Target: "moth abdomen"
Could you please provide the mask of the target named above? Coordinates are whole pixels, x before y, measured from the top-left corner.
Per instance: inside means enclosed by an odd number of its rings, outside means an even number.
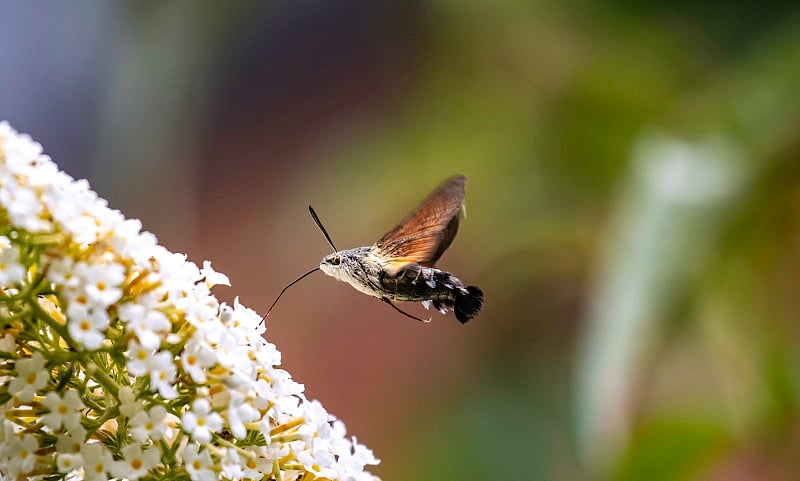
[[[466,293],[459,292],[456,296],[454,306],[454,310],[457,320],[463,324],[467,322],[472,318],[479,313],[483,305],[484,299],[483,292],[477,286],[466,286]]]
[[[431,305],[444,314],[449,309],[454,311],[458,320],[463,324],[480,312],[483,302],[483,293],[477,287],[464,285],[460,280],[451,273],[430,267],[424,267],[417,264],[412,264],[397,274],[392,276],[382,273],[379,277],[381,287],[388,297],[394,300],[409,301],[421,301],[426,308]]]
[[[447,308],[453,310],[458,321],[463,324],[467,322],[480,312],[483,305],[484,298],[483,293],[478,287],[474,286],[463,287],[463,285],[454,286],[450,284],[443,284],[444,291],[448,294],[439,298],[431,299],[430,302],[438,311],[445,313]],[[454,280],[461,284],[454,276]]]

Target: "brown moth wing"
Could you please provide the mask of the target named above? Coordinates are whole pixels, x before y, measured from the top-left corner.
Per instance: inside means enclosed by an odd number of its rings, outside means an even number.
[[[463,211],[463,200],[465,195],[466,177],[459,174],[446,180],[422,201],[420,205],[380,239],[374,246],[379,256],[385,260],[387,273],[394,276],[407,265],[416,263],[426,267],[432,267],[452,242],[458,230],[459,221]]]

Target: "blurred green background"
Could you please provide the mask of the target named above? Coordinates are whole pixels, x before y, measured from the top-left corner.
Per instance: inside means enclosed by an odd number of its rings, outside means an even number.
[[[384,461],[374,472],[386,480],[800,480],[800,324],[800,6],[795,2],[663,2],[630,0],[593,2],[311,1],[288,2],[5,2],[0,7],[0,116],[39,141],[64,170],[88,181],[115,208],[140,219],[166,246],[228,274],[234,286],[215,291],[263,312],[285,284],[318,263],[330,250],[305,211],[313,203],[339,248],[370,245],[443,179],[457,172],[468,175],[467,220],[439,266],[486,291],[486,309],[464,327],[449,315],[424,326],[319,273],[288,291],[269,319],[267,336],[284,353],[284,367]],[[424,316],[419,304],[401,307]]]

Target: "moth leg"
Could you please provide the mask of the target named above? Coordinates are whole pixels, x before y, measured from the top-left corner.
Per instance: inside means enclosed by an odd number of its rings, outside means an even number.
[[[392,303],[388,298],[384,297],[380,299],[389,305],[394,309],[404,315],[411,318],[424,323],[428,323],[431,322],[431,319],[425,320],[410,314],[402,310]]]

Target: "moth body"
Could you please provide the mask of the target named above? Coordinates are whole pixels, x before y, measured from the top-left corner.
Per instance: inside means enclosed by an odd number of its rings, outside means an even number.
[[[382,299],[405,301],[421,301],[426,308],[431,304],[443,314],[449,309],[454,310],[456,317],[460,322],[465,323],[480,311],[484,295],[477,287],[465,285],[451,273],[431,267],[425,267],[418,264],[410,264],[393,273],[387,266],[387,262],[376,253],[376,248],[372,246],[355,248],[336,252],[325,257],[320,264],[320,269],[328,275],[349,284],[362,293]]]
[[[432,305],[444,314],[449,309],[453,310],[458,321],[466,323],[481,311],[484,299],[482,291],[474,286],[466,286],[451,273],[435,268],[434,265],[451,244],[458,230],[459,223],[465,212],[463,202],[467,177],[457,175],[446,180],[430,193],[415,209],[371,246],[366,246],[338,251],[313,209],[309,206],[310,214],[335,252],[323,258],[319,266],[304,274],[284,288],[267,312],[266,317],[286,290],[307,276],[319,270],[338,280],[345,281],[360,292],[380,299],[404,315],[419,321],[428,322],[398,308],[392,301],[421,301],[426,308]]]

